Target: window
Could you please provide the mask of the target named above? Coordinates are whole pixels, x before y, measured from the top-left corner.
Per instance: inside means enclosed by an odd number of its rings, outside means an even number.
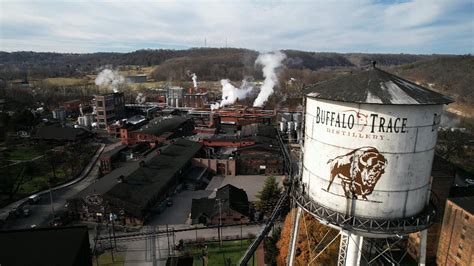
[[[464,220],[469,220],[469,216],[466,214],[464,218],[466,219]]]
[[[98,111],[98,115],[104,115],[104,112],[102,111]]]
[[[463,232],[461,235],[461,239],[464,240],[465,238],[465,236]]]
[[[461,254],[459,252],[455,255],[459,258],[461,258]]]
[[[103,101],[97,101],[97,106],[102,107],[103,105]]]
[[[461,242],[458,246],[459,249],[462,250],[463,250],[463,245]]]

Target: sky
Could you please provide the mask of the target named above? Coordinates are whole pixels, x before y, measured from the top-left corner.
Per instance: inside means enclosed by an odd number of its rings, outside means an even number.
[[[474,0],[412,0],[404,1],[360,0],[315,0],[311,1],[293,0],[278,1],[258,0],[204,1],[199,0],[167,1],[122,1],[80,0],[72,1],[42,0],[29,1],[21,0],[0,0],[0,51],[29,51],[79,53],[102,52],[128,52],[140,49],[185,49],[193,47],[233,47],[253,49],[261,52],[283,49],[289,49],[320,52],[337,52],[439,54],[474,54]]]

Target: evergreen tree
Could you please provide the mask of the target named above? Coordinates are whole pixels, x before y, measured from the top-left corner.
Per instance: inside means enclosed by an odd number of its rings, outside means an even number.
[[[256,204],[257,209],[261,211],[265,214],[269,214],[270,213],[280,197],[282,192],[281,189],[278,184],[275,177],[273,176],[269,176],[266,180],[263,189],[256,195],[259,200]]]

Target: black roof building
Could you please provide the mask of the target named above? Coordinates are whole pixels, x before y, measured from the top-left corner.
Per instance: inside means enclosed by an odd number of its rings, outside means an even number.
[[[21,230],[5,231],[0,231],[0,264],[5,266],[10,265],[24,265],[47,266],[64,265],[83,266],[92,265],[92,259],[90,250],[88,230],[85,225],[80,227],[45,228]]]
[[[184,124],[188,122],[192,122],[192,120],[188,118],[179,116],[175,116],[170,118],[165,118],[161,117],[150,121],[149,123],[134,131],[137,132],[156,136],[160,136],[166,133],[170,132],[174,132],[178,130]]]
[[[49,126],[45,126],[38,128],[36,132],[33,137],[34,139],[47,141],[68,142],[74,142],[83,140],[88,138],[92,136],[92,133],[82,128],[78,128],[62,127],[58,125],[51,125]]]
[[[450,198],[451,201],[463,209],[471,214],[474,214],[474,196],[468,196],[464,197],[458,197]]]
[[[215,198],[208,198],[192,199],[191,219],[193,220],[193,223],[204,223],[203,217],[207,219],[211,220],[213,216],[219,215],[219,211],[218,202],[222,202],[222,213],[227,213],[232,210],[240,213],[245,216],[249,216],[249,207],[250,207],[247,194],[244,190],[228,184],[228,185],[222,187],[217,190]]]
[[[402,105],[430,105],[447,104],[453,102],[452,99],[439,93],[433,91],[378,68],[375,66],[365,70],[354,71],[349,74],[333,79],[318,83],[305,89],[308,97],[337,101],[358,103],[377,104]]]

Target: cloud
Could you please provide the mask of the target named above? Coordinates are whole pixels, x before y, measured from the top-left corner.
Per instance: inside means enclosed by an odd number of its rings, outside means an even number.
[[[226,45],[233,47],[242,47],[264,51],[283,49],[297,49],[313,51],[356,52],[433,53],[472,53],[474,49],[474,11],[473,2],[469,0],[456,0],[370,1],[366,0],[354,1],[339,0],[335,1],[318,0],[314,1],[212,1],[94,1],[90,0],[76,1],[23,1],[0,0],[0,50],[9,51],[23,50],[68,52],[129,51],[144,48],[183,48],[204,46],[204,38],[210,47],[222,47]]]

